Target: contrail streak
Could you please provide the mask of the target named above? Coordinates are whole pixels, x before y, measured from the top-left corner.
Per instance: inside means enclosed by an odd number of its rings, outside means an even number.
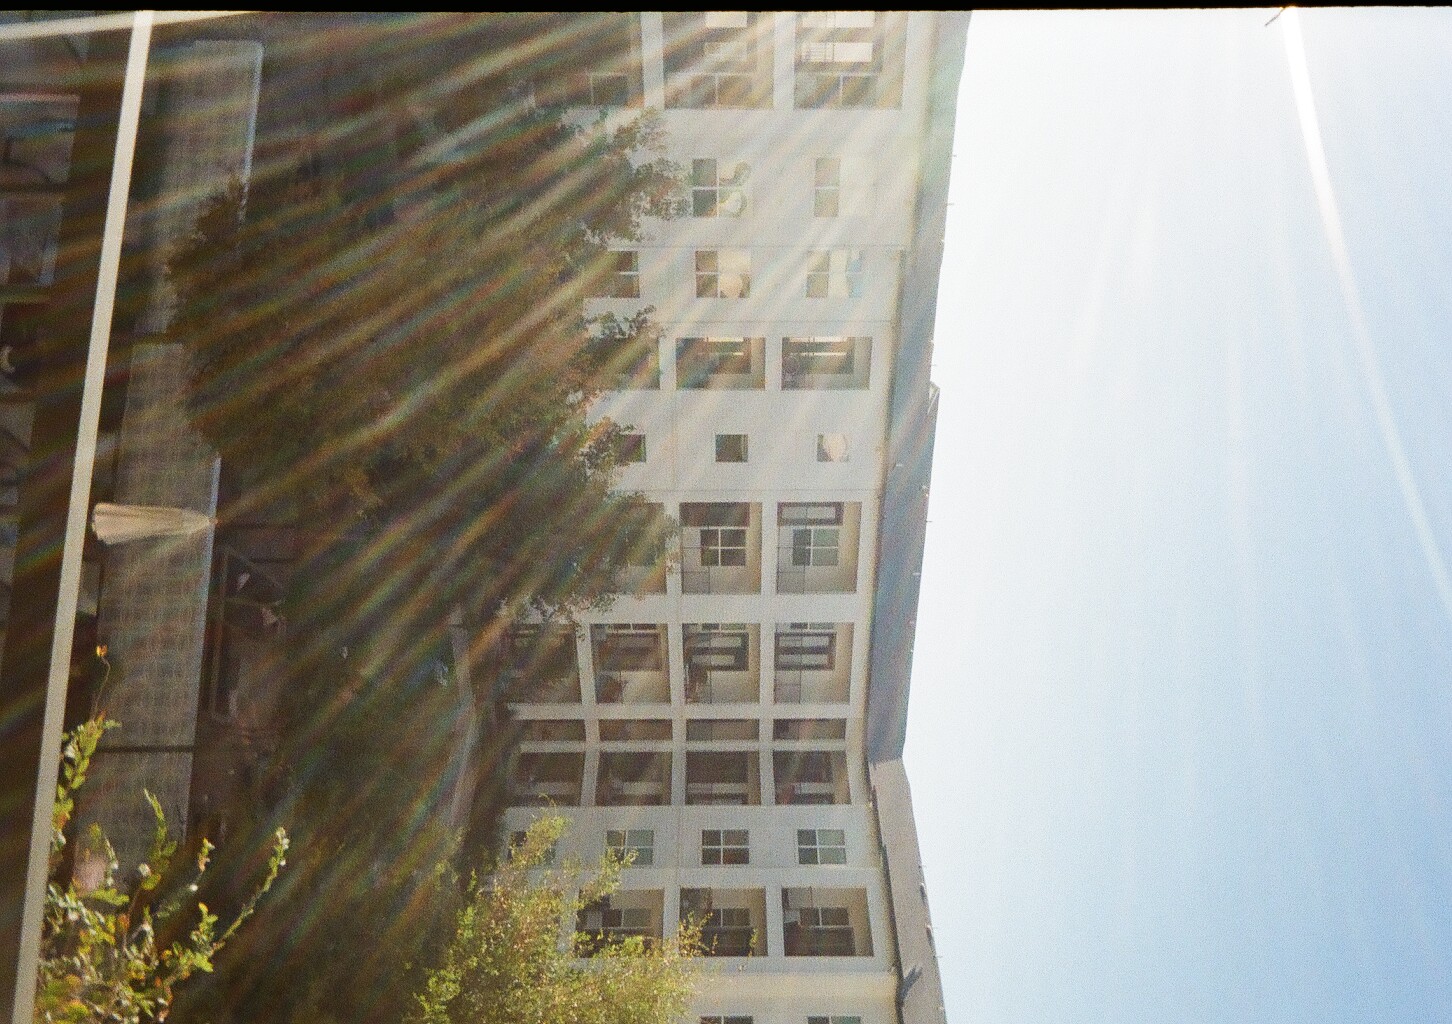
[[[1390,406],[1377,355],[1372,344],[1351,265],[1338,207],[1335,198],[1314,101],[1297,10],[1292,6],[1280,18],[1298,115],[1321,217],[1352,328],[1352,337],[1384,445],[1448,621],[1452,623],[1452,586],[1446,565],[1430,523]]]

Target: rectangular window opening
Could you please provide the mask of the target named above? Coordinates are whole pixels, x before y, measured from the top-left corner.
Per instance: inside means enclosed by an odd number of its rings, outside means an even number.
[[[715,460],[719,463],[744,463],[748,461],[748,434],[716,434],[715,439]]]

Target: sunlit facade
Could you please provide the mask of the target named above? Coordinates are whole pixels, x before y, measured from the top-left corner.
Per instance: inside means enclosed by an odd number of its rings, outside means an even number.
[[[505,824],[517,832],[549,804],[573,819],[562,852],[590,861],[608,847],[635,852],[621,892],[579,924],[598,933],[670,935],[685,915],[701,916],[714,957],[693,1018],[712,1024],[878,1024],[942,1021],[942,1000],[901,753],[936,401],[928,376],[954,110],[968,16],[871,12],[763,13],[621,14],[616,63],[580,70],[565,85],[576,104],[660,110],[669,154],[690,176],[685,215],[649,224],[645,239],[618,251],[614,280],[591,310],[628,315],[652,306],[660,335],[629,359],[632,369],[594,411],[628,427],[619,487],[642,493],[680,523],[679,553],[667,572],[639,571],[621,580],[622,596],[533,664],[515,712],[524,727]]]

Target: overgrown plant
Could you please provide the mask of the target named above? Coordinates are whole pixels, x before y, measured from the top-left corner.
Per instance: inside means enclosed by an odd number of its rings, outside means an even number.
[[[172,871],[178,848],[157,798],[145,792],[156,821],[150,852],[130,885],[119,884],[116,854],[99,827],[93,824],[79,845],[74,871],[65,871],[66,830],[74,814],[76,794],[85,781],[92,757],[104,733],[119,723],[96,716],[65,736],[54,808],[50,871],[42,938],[34,1021],[74,1024],[142,1024],[166,1020],[176,986],[198,972],[211,972],[213,955],[233,937],[274,882],[285,861],[288,839],[283,829],[276,830],[264,877],[227,926],[195,897],[213,847],[203,839],[188,881],[180,881]]]
[[[618,890],[623,862],[607,854],[594,873],[582,873],[568,865],[560,870],[544,870],[553,847],[566,829],[563,817],[546,817],[535,822],[487,881],[472,884],[467,902],[457,915],[455,934],[438,967],[430,972],[408,1024],[668,1024],[682,1018],[694,993],[701,945],[699,923],[687,922],[676,935],[659,941],[633,936],[616,939],[565,928],[575,923],[582,911]]]

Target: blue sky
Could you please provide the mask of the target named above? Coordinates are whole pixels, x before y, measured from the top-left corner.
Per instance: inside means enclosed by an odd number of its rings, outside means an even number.
[[[1298,17],[1331,180],[1366,332],[1360,340],[1317,202],[1288,65],[1284,28],[1268,12],[976,13],[968,35],[933,376],[943,389],[907,749],[951,1022],[1428,1021],[1452,1019],[1452,632],[1434,566],[1452,550],[1452,13],[1428,11],[1299,11]]]

